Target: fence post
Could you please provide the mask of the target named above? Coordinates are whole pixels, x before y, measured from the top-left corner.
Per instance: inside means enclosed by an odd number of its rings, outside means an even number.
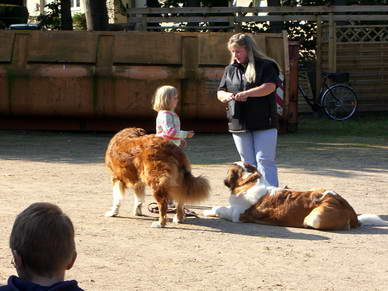
[[[332,72],[336,72],[336,26],[333,13],[329,13],[329,71]]]
[[[322,20],[320,15],[317,15],[316,19],[317,25],[317,41],[316,48],[317,46],[316,55],[316,85],[315,92],[320,92],[321,86],[321,80],[322,66],[321,68],[322,62]]]
[[[141,21],[139,30],[142,31],[146,31],[147,29],[147,18],[146,14],[142,14],[141,17]]]
[[[238,18],[239,14],[237,12],[235,16],[233,16],[229,17],[229,23],[230,27],[233,27],[234,25],[234,31],[237,32],[241,32],[241,23],[239,19]]]

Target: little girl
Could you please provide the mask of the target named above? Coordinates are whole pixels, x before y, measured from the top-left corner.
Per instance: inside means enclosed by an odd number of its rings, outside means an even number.
[[[184,139],[186,138],[190,138],[194,135],[194,131],[184,131],[180,129],[180,121],[179,117],[175,112],[176,107],[178,102],[178,97],[177,90],[174,86],[162,86],[157,89],[153,101],[153,109],[158,112],[156,123],[156,136],[160,136],[172,141],[177,145],[181,147],[185,146],[186,143]]]

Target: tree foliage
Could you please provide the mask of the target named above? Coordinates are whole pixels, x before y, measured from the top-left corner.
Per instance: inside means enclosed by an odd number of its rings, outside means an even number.
[[[56,0],[52,2],[45,5],[45,9],[46,7],[48,11],[46,14],[42,14],[37,17],[37,19],[42,27],[52,30],[60,30],[61,28],[61,20],[60,1]]]
[[[37,17],[37,22],[38,20],[41,26],[51,30],[72,30],[72,21],[70,7],[70,0],[56,0],[45,5],[48,11],[46,14],[42,14]]]
[[[85,14],[83,13],[75,13],[73,16],[73,25],[75,30],[85,30],[87,29],[86,18]]]

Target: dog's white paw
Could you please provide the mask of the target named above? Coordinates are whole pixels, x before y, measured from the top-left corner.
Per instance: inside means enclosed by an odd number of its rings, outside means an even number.
[[[173,218],[173,222],[179,224],[179,223],[183,223],[184,220],[182,219],[178,219],[177,215],[176,214]]]
[[[205,210],[203,211],[203,215],[207,217],[214,217],[216,216],[216,212],[212,209],[210,210]]]
[[[156,221],[152,223],[151,226],[153,228],[163,228],[164,226],[158,221]]]
[[[106,218],[107,217],[114,217],[118,215],[118,211],[112,210],[108,211],[105,213]]]

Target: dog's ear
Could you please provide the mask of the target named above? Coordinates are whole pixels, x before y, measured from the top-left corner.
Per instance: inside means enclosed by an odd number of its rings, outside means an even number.
[[[244,162],[244,166],[246,171],[250,173],[257,173],[255,172],[259,173],[258,172],[257,168],[253,165],[247,162]]]
[[[262,175],[257,171],[256,171],[250,175],[245,179],[243,181],[241,184],[242,185],[253,182],[255,182],[259,179],[260,179]]]
[[[241,169],[238,167],[234,167],[236,166],[232,167],[228,170],[227,176],[224,181],[225,186],[232,190],[237,186],[237,182],[241,175]]]

